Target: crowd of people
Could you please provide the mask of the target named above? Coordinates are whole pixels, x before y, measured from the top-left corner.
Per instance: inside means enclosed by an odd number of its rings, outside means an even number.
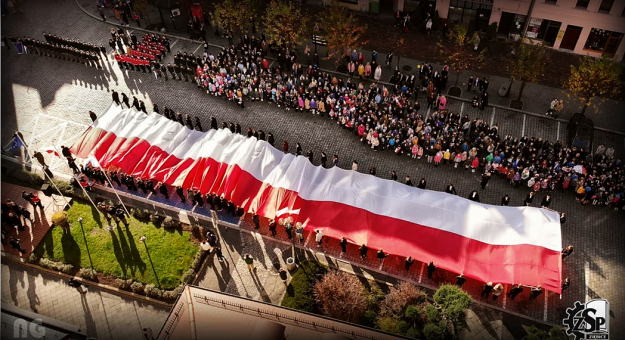
[[[44,32],[45,41],[41,41],[30,37],[18,38],[9,37],[9,40],[14,44],[20,41],[23,45],[25,53],[36,54],[43,56],[53,57],[59,59],[72,61],[100,69],[103,69],[101,62],[105,59],[108,59],[104,45],[98,46],[94,44],[79,41],[60,37]]]

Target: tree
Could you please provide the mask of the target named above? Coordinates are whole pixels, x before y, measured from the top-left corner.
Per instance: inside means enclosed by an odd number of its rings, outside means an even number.
[[[525,43],[523,38],[518,40],[515,49],[515,54],[514,58],[511,58],[508,68],[510,75],[511,81],[521,81],[521,85],[519,91],[517,101],[521,100],[523,92],[527,82],[536,82],[540,80],[544,72],[547,56],[547,52],[545,46],[541,43],[536,45]]]
[[[401,282],[396,288],[386,295],[380,306],[381,310],[384,310],[387,314],[391,314],[397,316],[404,316],[405,310],[408,306],[424,300],[426,296],[424,292],[420,291],[415,285],[407,282]]]
[[[446,63],[453,68],[456,73],[456,77],[454,87],[458,88],[459,75],[472,64],[483,63],[487,52],[486,48],[482,50],[479,54],[475,53],[470,46],[473,37],[469,35],[468,29],[466,25],[460,24],[454,27],[449,34],[450,44],[444,46],[440,41],[437,45],[440,54],[446,58]]]
[[[442,313],[451,324],[453,327],[453,333],[457,335],[462,328],[464,324],[466,316],[465,311],[472,303],[472,299],[466,292],[454,285],[442,285],[434,295],[434,301],[442,308]]]
[[[251,0],[225,0],[220,4],[215,5],[214,18],[219,28],[225,31],[235,32],[241,35],[246,24],[254,12],[254,7]]]
[[[290,48],[294,48],[308,36],[307,27],[307,18],[301,12],[300,8],[296,7],[293,2],[282,0],[272,0],[266,10],[264,19],[265,23],[265,33],[268,44],[274,43],[280,46],[285,45]]]
[[[581,113],[584,114],[586,110],[591,104],[594,98],[601,97],[600,102],[596,102],[592,105],[598,112],[598,104],[603,102],[608,97],[613,97],[618,95],[623,85],[619,79],[623,69],[622,65],[617,63],[614,59],[604,58],[595,58],[588,56],[582,58],[581,63],[578,68],[571,65],[571,74],[565,86],[571,93],[565,93],[569,99],[573,96],[577,100],[583,103],[583,107]]]
[[[367,25],[360,25],[354,15],[349,13],[335,2],[329,8],[318,16],[318,20],[322,30],[321,34],[327,44],[326,48],[327,52],[327,60],[336,57],[345,58],[348,49],[355,49],[366,42],[361,41],[361,35],[366,31]]]
[[[324,314],[330,317],[351,322],[358,322],[366,309],[366,301],[363,292],[363,287],[357,277],[338,270],[333,270],[324,275],[322,279],[315,284],[314,292]]]

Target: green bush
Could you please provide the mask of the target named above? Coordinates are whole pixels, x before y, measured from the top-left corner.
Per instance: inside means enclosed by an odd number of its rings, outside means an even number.
[[[193,269],[188,269],[183,275],[181,279],[181,282],[187,284],[192,282],[195,277],[196,273],[195,272]]]
[[[81,268],[80,270],[80,274],[82,278],[88,279],[92,281],[95,281],[97,278],[97,271],[91,268]]]
[[[409,329],[409,326],[407,322],[402,320],[398,322],[397,326],[400,333],[403,334]]]
[[[145,292],[147,296],[154,298],[161,298],[163,295],[163,291],[152,284],[149,284],[145,286]]]
[[[131,208],[130,212],[132,216],[136,218],[137,219],[145,221],[145,220],[149,219],[151,215],[150,211],[146,209],[132,208]]]
[[[428,322],[433,323],[438,322],[440,315],[439,311],[438,310],[435,306],[431,305],[427,305],[425,308],[425,314],[426,312]]]
[[[58,189],[64,196],[70,196],[70,197],[74,196],[74,187],[69,183],[65,181],[55,179],[51,179],[51,181]],[[54,193],[57,194],[56,189],[55,187]]]
[[[181,225],[182,224],[178,221],[174,220],[171,216],[167,216],[164,220],[162,224],[164,228],[179,228]]]
[[[314,312],[315,302],[315,298],[313,292],[314,284],[317,276],[325,274],[328,270],[327,267],[315,261],[304,261],[293,271],[286,293],[281,302],[281,306],[294,309],[310,312]]]
[[[401,321],[393,317],[387,316],[383,316],[378,319],[377,325],[379,329],[386,332],[398,334],[402,334],[403,333],[400,329],[399,323]]]
[[[464,311],[472,305],[472,298],[465,292],[456,286],[454,285],[442,285],[434,295],[434,299],[438,305],[440,305],[445,316],[455,323],[463,323],[466,316]]]
[[[142,283],[138,282],[133,282],[130,287],[133,292],[136,293],[140,293],[144,291],[144,287]]]
[[[382,290],[378,284],[375,280],[369,280],[369,290],[365,289],[365,297],[367,304],[367,309],[374,309],[378,307],[379,302],[383,300],[385,296],[384,292]]]
[[[416,305],[411,305],[406,308],[405,317],[408,320],[414,324],[415,323],[420,319],[423,313],[423,311],[419,309]]]
[[[42,185],[44,182],[43,178],[38,174],[36,173],[30,172],[23,170],[17,170],[12,173],[11,176],[12,177],[19,181],[27,183],[38,186]]]
[[[377,323],[377,314],[375,311],[371,310],[367,310],[363,315],[361,318],[360,323],[361,325],[369,327],[375,327]]]
[[[117,288],[126,290],[130,289],[131,285],[133,284],[133,280],[129,279],[127,280],[118,278],[116,279],[115,280],[115,284]]]
[[[42,258],[39,263],[42,266],[49,269],[61,272],[68,274],[72,274],[73,270],[73,266],[71,264],[67,264],[60,262],[53,261],[46,258]]]
[[[408,329],[408,330],[405,335],[410,338],[419,339],[423,337],[423,333],[420,330],[413,327],[413,328]]]
[[[444,340],[445,336],[445,326],[444,321],[441,321],[438,325],[434,323],[427,323],[424,328],[423,331],[426,340]]]
[[[34,252],[30,254],[27,260],[28,263],[35,263],[39,261],[39,257]]]
[[[158,225],[162,222],[162,217],[155,213],[151,213],[153,214],[149,214],[149,219],[153,224]],[[172,219],[169,217],[168,217],[168,218]],[[168,220],[166,219],[165,219],[166,221]],[[170,222],[169,222],[170,224],[172,223]]]
[[[497,34],[498,25],[497,22],[492,22],[488,27],[487,32],[487,36],[488,40],[491,40],[495,38]]]
[[[207,253],[207,251],[200,249],[196,255],[191,265],[191,269],[195,270],[193,271],[198,271],[200,268],[203,262],[204,258]]]

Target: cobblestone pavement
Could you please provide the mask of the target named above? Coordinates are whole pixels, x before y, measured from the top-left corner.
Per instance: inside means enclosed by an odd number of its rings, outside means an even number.
[[[67,279],[17,264],[11,261],[3,261],[2,268],[2,303],[13,305],[23,309],[28,310],[71,324],[78,326],[89,336],[100,340],[115,339],[138,339],[143,337],[142,328],[149,327],[157,335],[169,314],[169,308],[120,295],[115,295],[91,285],[87,288],[87,294],[82,294],[67,284]]]
[[[433,167],[423,160],[417,161],[405,156],[397,156],[387,151],[374,152],[358,142],[352,133],[337,127],[335,122],[329,119],[275,108],[268,104],[247,102],[244,111],[225,100],[207,96],[190,83],[156,80],[151,74],[134,73],[129,76],[111,64],[106,65],[104,71],[94,70],[74,63],[32,55],[19,55],[2,48],[2,144],[6,145],[13,130],[20,128],[28,142],[36,148],[51,145],[69,144],[90,122],[87,111],[101,112],[110,102],[110,88],[135,95],[149,107],[153,103],[201,117],[203,125],[207,126],[209,116],[214,116],[220,121],[239,122],[244,128],[248,126],[274,133],[277,141],[288,139],[290,143],[300,142],[304,150],[311,149],[316,153],[315,164],[319,164],[319,151],[339,155],[341,168],[349,168],[353,160],[359,160],[359,171],[367,172],[370,166],[376,166],[378,176],[387,178],[392,170],[397,171],[400,179],[409,174],[414,180],[426,176],[429,190],[441,190],[452,181],[462,197],[478,187],[479,174],[447,166]],[[558,323],[565,314],[565,309],[578,300],[600,297],[610,300],[612,308],[612,321],[620,319],[625,315],[624,270],[625,250],[623,246],[625,218],[622,213],[593,206],[578,206],[571,192],[554,192],[552,206],[555,210],[567,212],[569,221],[563,226],[563,246],[575,244],[575,253],[563,262],[563,277],[570,277],[573,283],[561,300],[554,294],[549,294],[548,309],[538,303],[526,306],[522,313]],[[86,17],[76,6],[65,6],[62,10],[49,3],[24,2],[23,7],[25,13],[18,17],[12,14],[2,19],[3,34],[18,36],[29,35],[41,38],[44,30],[65,36],[105,44],[108,39],[108,25]],[[483,118],[500,125],[500,133],[518,136],[524,134],[556,140],[563,137],[564,126],[553,121],[492,108],[482,111],[471,108],[460,102],[452,101],[448,104],[452,110]],[[513,204],[520,205],[528,190],[524,188],[512,189],[503,179],[493,179],[485,190],[478,189],[483,203],[498,204],[504,194],[511,194]],[[619,155],[623,155],[623,137],[597,132],[595,138],[613,143]],[[192,52],[195,48],[191,42],[173,40],[175,52],[179,45]],[[65,163],[49,159],[54,170],[67,171]],[[617,322],[611,322],[612,327],[616,334],[624,333],[625,326]]]

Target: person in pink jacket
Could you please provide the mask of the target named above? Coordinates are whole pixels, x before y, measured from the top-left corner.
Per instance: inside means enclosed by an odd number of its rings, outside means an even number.
[[[444,110],[446,106],[447,100],[445,96],[441,96],[439,99],[439,104],[438,109],[440,110]]]

